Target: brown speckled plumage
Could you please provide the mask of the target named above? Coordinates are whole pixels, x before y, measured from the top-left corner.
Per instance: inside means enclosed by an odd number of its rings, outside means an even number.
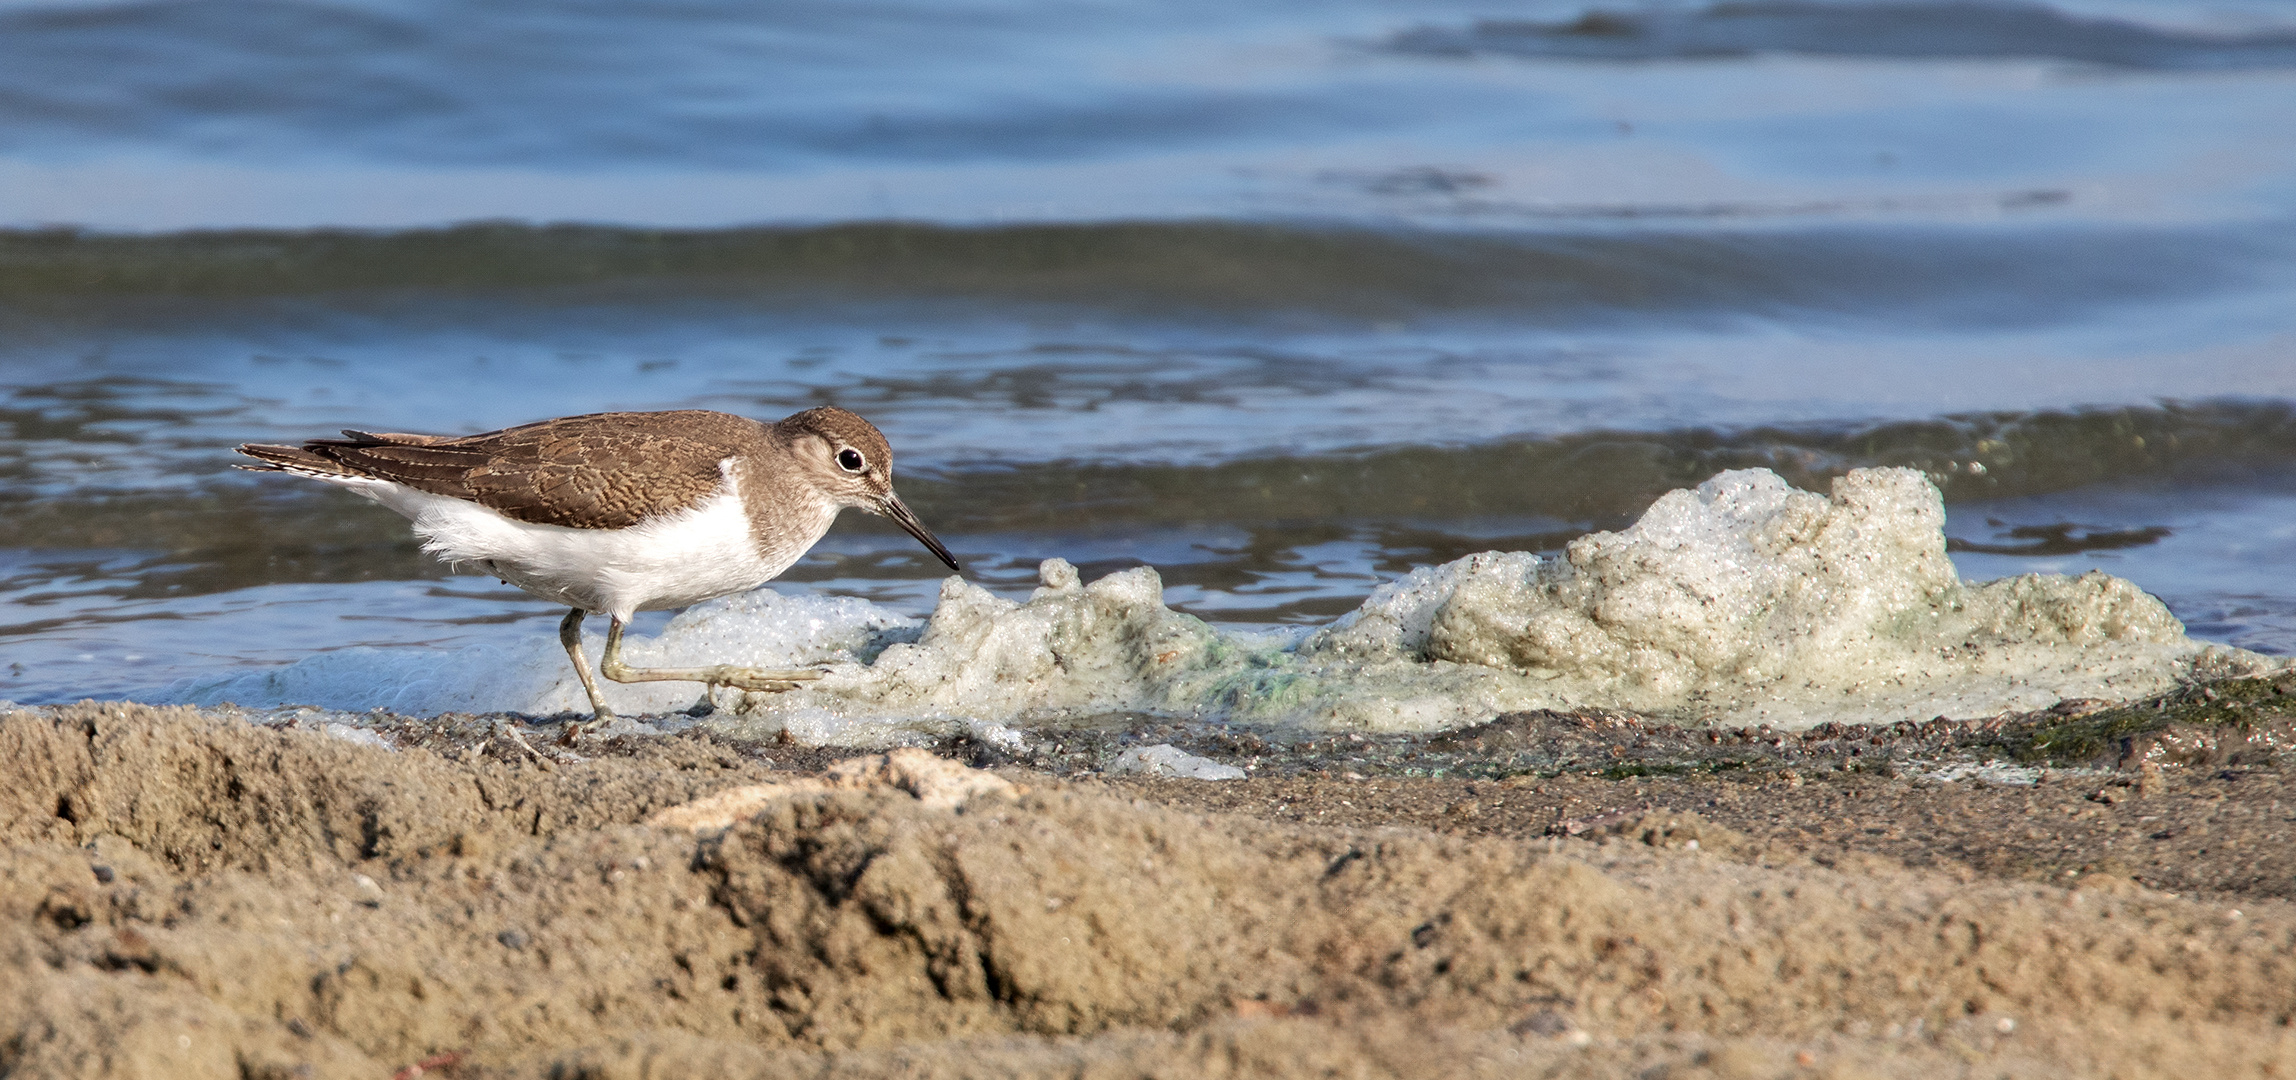
[[[722,483],[720,462],[817,424],[824,409],[800,413],[775,426],[711,410],[682,410],[646,413],[602,413],[559,418],[476,435],[451,437],[345,431],[345,439],[312,440],[300,446],[248,445],[241,451],[275,469],[331,472],[390,480],[419,490],[475,502],[523,522],[581,528],[626,528],[646,519],[681,511],[710,496]]]

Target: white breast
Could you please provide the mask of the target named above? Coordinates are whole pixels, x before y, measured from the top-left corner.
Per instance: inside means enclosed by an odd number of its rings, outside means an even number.
[[[757,587],[787,569],[825,532],[836,511],[834,506],[817,507],[818,527],[809,528],[810,539],[770,562],[761,555],[737,487],[729,481],[716,495],[684,511],[621,529],[585,529],[520,522],[478,504],[377,479],[321,477],[372,499],[409,518],[426,551],[452,563],[467,564],[533,594],[569,606],[625,618],[636,611],[674,608]]]

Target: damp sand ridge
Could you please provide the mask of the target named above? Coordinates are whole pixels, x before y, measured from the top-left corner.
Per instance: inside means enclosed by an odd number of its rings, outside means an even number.
[[[2285,839],[2296,797],[2271,733],[2288,716],[2273,685],[2244,685],[2223,723],[2090,720],[2125,735],[2128,769],[2031,756],[2034,783],[1924,775],[1913,767],[1956,742],[2063,725],[2066,715],[2013,718],[1986,732],[1902,724],[1774,737],[1759,764],[1634,773],[1577,764],[1492,777],[1410,776],[1324,744],[1263,756],[1258,778],[1223,782],[1113,777],[1083,769],[963,766],[1002,751],[953,738],[933,766],[980,779],[941,799],[836,760],[854,751],[685,735],[612,739],[574,755],[529,756],[488,719],[382,719],[366,729],[250,725],[241,715],[118,704],[51,707],[1,715],[0,1046],[12,1075],[378,1076],[418,1064],[459,1077],[1289,1076],[1666,1075],[1759,1076],[2272,1076],[2296,1067],[2296,904]],[[1619,725],[1542,714],[1436,738],[1630,746]],[[667,812],[749,788],[748,816],[706,828]],[[1899,771],[1818,768],[1853,741]],[[1654,728],[1650,747],[1704,740]]]

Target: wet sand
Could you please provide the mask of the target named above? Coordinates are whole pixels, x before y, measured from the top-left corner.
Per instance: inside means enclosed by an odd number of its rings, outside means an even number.
[[[0,1076],[735,1077],[1173,1076],[2164,1077],[2296,1076],[2296,791],[2286,749],[2296,687],[2247,679],[2114,708],[2079,706],[1985,723],[1834,727],[1791,735],[1670,728],[1616,715],[1526,714],[1438,737],[1285,741],[1202,726],[1034,734],[1022,753],[959,739],[929,749],[1016,786],[948,805],[897,786],[796,784],[860,750],[727,743],[701,733],[609,739],[564,756],[532,725],[530,756],[488,718],[378,719],[382,746],[194,710],[87,704],[0,717]],[[1251,780],[1213,782],[1106,776],[1113,746],[1144,738],[1253,767]],[[662,811],[761,783],[778,785],[728,829],[647,825]],[[1936,777],[1981,758],[2029,766],[2023,785]]]

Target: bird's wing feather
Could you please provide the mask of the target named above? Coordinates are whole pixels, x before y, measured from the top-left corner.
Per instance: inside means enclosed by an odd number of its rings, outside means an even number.
[[[723,482],[719,464],[758,439],[760,424],[727,414],[694,410],[651,414],[608,413],[564,418],[471,436],[446,437],[346,432],[346,440],[311,440],[301,450],[359,475],[390,480],[419,490],[475,502],[523,522],[583,528],[620,528],[687,509],[716,493]],[[260,448],[249,447],[242,451],[269,461]]]
[[[444,442],[450,442],[458,437],[405,433],[374,433],[345,428],[342,433],[347,439],[371,443],[387,443],[403,445],[432,445]]]

